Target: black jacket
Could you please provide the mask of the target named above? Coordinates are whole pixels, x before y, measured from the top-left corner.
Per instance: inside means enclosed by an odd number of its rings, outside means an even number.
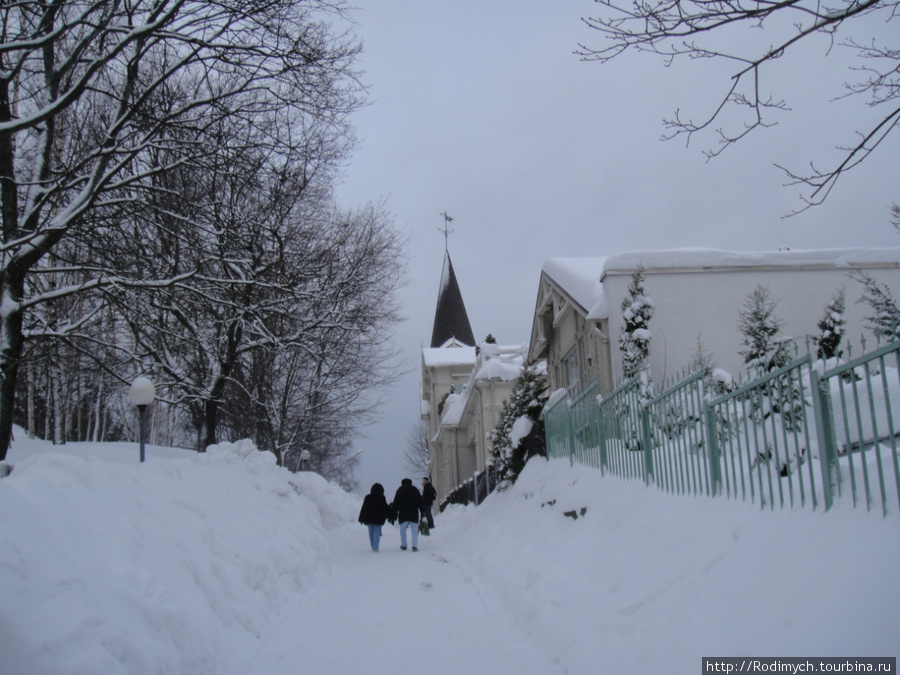
[[[396,492],[393,502],[391,506],[400,523],[407,522],[418,522],[420,513],[424,515],[425,507],[421,495],[418,490],[412,483],[411,479],[402,479],[401,485]]]
[[[433,504],[437,496],[436,491],[431,482],[429,482],[423,486],[423,500],[426,505],[429,506]]]
[[[365,496],[360,512],[358,520],[361,523],[367,525],[384,525],[385,521],[389,519],[393,522],[390,508],[386,501],[384,494],[384,488],[379,483],[375,483],[372,487],[369,494]]]

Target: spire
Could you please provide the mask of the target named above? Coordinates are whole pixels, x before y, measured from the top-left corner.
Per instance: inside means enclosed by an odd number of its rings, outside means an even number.
[[[431,344],[431,348],[444,346],[454,338],[457,343],[468,346],[475,346],[475,341],[461,294],[457,282],[450,257],[449,252],[445,250],[445,254],[442,274],[435,315]]]

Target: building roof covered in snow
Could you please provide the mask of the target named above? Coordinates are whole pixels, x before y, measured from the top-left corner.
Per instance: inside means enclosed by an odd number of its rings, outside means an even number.
[[[751,268],[755,269],[788,267],[793,269],[864,268],[874,265],[881,267],[888,265],[900,266],[900,248],[862,248],[793,250],[785,249],[774,251],[740,252],[701,248],[686,248],[661,251],[625,252],[605,257],[599,279],[609,274],[625,273],[630,274],[640,265],[647,271],[668,272],[713,271],[717,269]]]
[[[476,347],[460,346],[452,348],[448,347],[432,348],[425,348],[422,350],[423,354],[423,364],[427,367],[431,368],[445,366],[474,366],[476,359]]]
[[[471,393],[479,382],[493,381],[511,382],[518,378],[524,366],[527,352],[527,345],[502,346],[490,343],[483,343],[478,348],[474,367],[466,385],[459,392],[448,395],[441,420],[443,426],[459,426]],[[452,350],[430,350],[435,352]]]
[[[900,248],[870,248],[786,250],[754,252],[740,252],[701,248],[671,249],[673,250],[627,252],[598,257],[550,258],[543,265],[542,272],[577,305],[588,319],[600,319],[608,317],[609,308],[603,287],[603,279],[609,275],[631,274],[641,265],[647,273],[668,273],[709,272],[741,269],[755,270],[784,268],[797,269],[865,269],[871,266],[900,266]]]

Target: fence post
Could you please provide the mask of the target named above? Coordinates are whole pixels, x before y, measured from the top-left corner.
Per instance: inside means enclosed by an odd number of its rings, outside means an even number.
[[[838,461],[836,443],[836,436],[831,398],[828,381],[820,378],[817,371],[810,369],[811,379],[811,391],[816,422],[820,462],[823,484],[823,495],[826,512],[833,505],[834,493],[837,486],[838,470]]]
[[[570,466],[574,466],[575,448],[575,422],[570,397],[567,395],[566,405],[567,415],[566,414],[569,452],[570,460]]]
[[[704,413],[706,421],[706,432],[707,436],[706,443],[710,473],[710,496],[716,496],[722,492],[722,477],[721,454],[718,439],[718,426],[716,420],[716,416],[715,409],[710,406],[708,402],[704,402]]]
[[[642,404],[641,407],[642,433],[643,439],[645,484],[649,484],[653,478],[654,466],[653,468],[651,418],[650,407]]]
[[[605,475],[608,470],[608,456],[606,444],[606,436],[602,410],[602,399],[598,395],[595,400],[596,405],[594,414],[595,414],[599,452],[601,475]]]

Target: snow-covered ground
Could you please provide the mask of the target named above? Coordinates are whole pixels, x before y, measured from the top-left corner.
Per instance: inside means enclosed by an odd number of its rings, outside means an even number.
[[[19,429],[9,459],[15,471],[0,481],[0,673],[6,675],[90,673],[507,673],[697,673],[703,656],[899,656],[900,637],[900,519],[838,505],[830,512],[761,512],[753,504],[667,495],[560,461],[533,460],[510,492],[492,495],[482,507],[452,507],[439,516],[432,536],[420,539],[419,553],[400,551],[398,529],[386,526],[380,554],[370,552],[365,529],[355,522],[361,500],[311,474],[288,474],[248,443],[222,444],[204,455],[152,447],[141,466],[135,444],[72,444],[60,447],[26,439]],[[385,485],[389,499],[397,486]]]

